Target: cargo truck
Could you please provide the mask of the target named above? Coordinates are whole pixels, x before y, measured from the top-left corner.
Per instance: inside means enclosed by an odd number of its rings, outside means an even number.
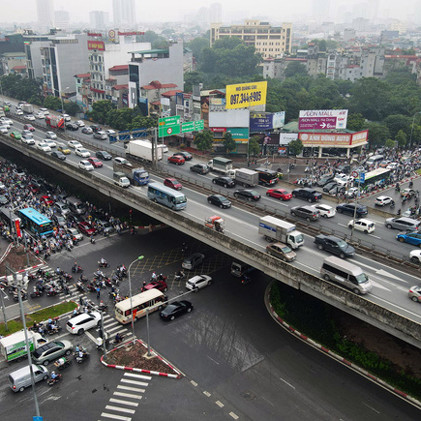
[[[29,104],[25,103],[27,104],[22,104],[21,108],[24,113],[30,114],[34,112],[34,109],[32,104]]]
[[[256,172],[258,172],[259,176],[259,184],[266,186],[272,186],[278,182],[278,172],[274,170],[272,170],[265,168],[256,168]]]
[[[134,157],[150,162],[152,162],[152,144],[150,141],[140,140],[130,141],[127,145],[127,150],[126,152]],[[155,151],[155,160],[162,160],[163,153],[161,148],[155,148],[154,153]]]
[[[235,170],[235,181],[236,183],[245,187],[253,187],[259,184],[259,175],[256,171],[245,168],[242,168]]]
[[[296,230],[296,226],[293,224],[271,216],[260,217],[258,233],[264,235],[265,239],[269,241],[279,241],[288,245],[293,249],[296,249],[304,244],[304,238],[302,233]]]
[[[27,355],[27,350],[25,342],[25,337],[24,330],[22,330],[0,339],[0,354],[8,361],[16,360],[23,357]],[[29,347],[31,352],[48,342],[40,333],[34,332],[27,330],[28,340]]]
[[[114,161],[113,168],[114,172],[122,172],[130,181],[134,185],[147,185],[149,181],[149,173],[145,169],[140,167],[138,168],[133,168],[133,166],[128,166],[124,164],[120,163]]]
[[[130,185],[130,181],[123,172],[115,172],[114,171],[113,176],[114,183],[121,187],[126,188],[128,188]]]
[[[222,174],[229,177],[234,178],[235,176],[235,172],[233,168],[232,160],[226,158],[220,157],[216,157],[212,159],[207,164],[211,171]]]
[[[46,125],[54,129],[59,129],[64,130],[65,126],[65,123],[64,118],[60,117],[47,115],[45,118]]]

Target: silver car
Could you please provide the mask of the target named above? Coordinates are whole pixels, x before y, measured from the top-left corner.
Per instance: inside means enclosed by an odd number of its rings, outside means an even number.
[[[411,218],[405,217],[401,217],[399,218],[389,218],[385,220],[385,226],[389,229],[397,229],[403,231],[416,231],[420,225],[420,221],[415,220]]]

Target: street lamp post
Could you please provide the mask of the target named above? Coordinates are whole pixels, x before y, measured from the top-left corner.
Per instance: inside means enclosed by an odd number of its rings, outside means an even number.
[[[419,111],[415,113],[413,117],[413,121],[412,121],[410,137],[409,146],[412,147],[412,138],[414,126],[415,118],[417,114],[421,114],[421,111]]]
[[[131,269],[132,265],[138,261],[143,259],[144,257],[145,256],[141,255],[131,262],[128,268],[129,291],[131,314],[131,322],[133,337],[133,344],[135,341],[134,322],[133,308],[132,303],[132,296],[131,277]]]
[[[64,114],[65,113],[63,99],[63,91],[59,91],[61,103],[62,110],[62,114]],[[64,128],[63,126],[65,133],[66,131],[66,122],[63,116],[64,124]],[[67,88],[64,88],[64,92],[65,91],[70,88],[69,87],[65,87]]]

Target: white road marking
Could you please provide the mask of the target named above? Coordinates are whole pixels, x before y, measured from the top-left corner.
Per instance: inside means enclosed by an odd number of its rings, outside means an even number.
[[[380,412],[376,410],[376,409],[369,405],[364,402],[362,402],[364,405],[370,409],[378,414],[380,414]]]
[[[233,412],[230,412],[229,414],[232,418],[236,420],[240,418]]]
[[[282,378],[279,379],[289,386],[295,390],[295,386],[294,386]]]
[[[132,419],[133,418],[118,415],[106,413],[104,411],[102,414],[101,412],[101,417],[109,418],[122,421],[131,421]]]
[[[111,405],[106,405],[105,409],[109,410],[113,410],[122,412],[132,414],[136,413],[135,412],[135,410],[131,409],[124,408]]]
[[[219,365],[221,364],[209,356],[206,356],[211,360],[216,364]]]
[[[221,402],[219,401],[214,402],[221,408],[225,407],[223,406],[225,405]]]
[[[382,238],[373,234],[368,234],[368,235],[377,239],[382,239]]]
[[[387,276],[396,280],[400,281],[402,280],[398,277],[382,269],[378,270],[376,270],[376,272],[378,275]]]
[[[398,309],[414,316],[417,318],[419,318],[419,314],[413,312],[408,310],[409,309],[403,308],[395,304],[385,300],[379,297],[376,298],[380,300],[380,301],[384,301],[383,302],[388,304]]]
[[[151,376],[147,376],[142,374],[129,373],[125,372],[124,375],[124,376],[136,378],[146,380],[151,380],[152,378]]]
[[[121,325],[117,325],[119,326],[116,326],[110,329],[108,329],[108,326],[104,326],[104,329],[106,329],[107,333],[110,333],[117,329],[120,329],[121,327]],[[124,331],[127,331],[127,329],[124,329]]]
[[[124,379],[124,378],[120,381],[123,383],[127,383],[141,386],[146,386],[147,388],[148,384],[148,383],[136,381],[134,380]]]
[[[140,404],[137,402],[133,402],[120,399],[111,398],[110,397],[109,402],[120,404],[124,404],[125,405],[137,407]]]
[[[132,394],[120,392],[115,391],[114,393],[113,391],[113,395],[119,396],[126,397],[134,399],[138,399],[141,400],[143,396]]]
[[[210,395],[212,394],[206,391],[203,391],[203,394],[208,397],[212,396]]]
[[[110,320],[105,323],[104,324],[104,328],[112,326],[118,323],[118,322],[114,320]]]
[[[128,386],[118,385],[117,388],[118,389],[126,390],[136,392],[144,393],[145,391],[145,389],[137,388]]]

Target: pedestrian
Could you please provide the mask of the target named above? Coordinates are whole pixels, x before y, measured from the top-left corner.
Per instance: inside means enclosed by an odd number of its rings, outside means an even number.
[[[97,297],[98,301],[100,298],[100,292],[101,290],[99,286],[96,287]]]

